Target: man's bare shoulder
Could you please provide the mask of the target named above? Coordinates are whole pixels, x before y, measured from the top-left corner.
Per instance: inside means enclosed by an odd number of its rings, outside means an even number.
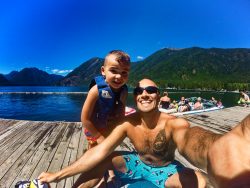
[[[172,117],[174,118],[169,118],[167,122],[166,121],[166,125],[168,125],[172,127],[173,128],[189,128],[190,126],[189,122],[183,118]]]
[[[164,120],[167,120],[176,119],[176,117],[170,114],[164,113],[162,112],[160,117]]]
[[[138,112],[131,114],[122,118],[117,119],[113,121],[113,123],[116,127],[117,125],[121,126],[121,125],[125,127],[128,126],[135,126],[139,123],[137,122],[140,122],[140,117],[138,113]]]
[[[129,115],[124,118],[124,123],[129,126],[136,126],[141,120],[140,116],[138,112],[136,112],[134,113]]]

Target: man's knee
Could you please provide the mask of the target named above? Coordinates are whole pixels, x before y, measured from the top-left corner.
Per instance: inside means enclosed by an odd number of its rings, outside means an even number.
[[[126,173],[127,172],[126,163],[123,157],[115,153],[111,155],[112,160],[113,170],[118,171],[124,173]]]
[[[202,174],[200,172],[196,171],[186,168],[182,170],[182,171],[175,174],[168,178],[165,183],[165,187],[168,188],[177,188],[181,187],[188,188],[190,187],[195,188],[205,188],[206,184],[206,181]]]
[[[94,186],[101,187],[98,185],[102,182],[99,182],[103,180],[101,179],[94,179],[90,180],[87,182],[81,184],[76,187],[79,188],[93,188]]]

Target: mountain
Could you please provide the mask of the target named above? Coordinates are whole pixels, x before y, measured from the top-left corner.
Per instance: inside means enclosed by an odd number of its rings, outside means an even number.
[[[5,78],[7,78],[11,85],[28,86],[48,86],[53,85],[61,79],[63,78],[63,76],[52,74],[48,74],[47,72],[40,70],[36,68],[25,68],[20,71],[21,72],[15,71],[13,71],[5,76]]]
[[[226,49],[212,48],[208,49],[193,47],[194,48],[178,49],[172,49],[166,48],[158,51],[136,65],[131,71],[129,81],[130,85],[135,85],[137,80],[147,77],[154,80],[162,87],[198,88],[204,88],[219,89],[223,88],[234,89],[229,87],[237,86],[237,88],[242,87],[246,87],[250,88],[250,49],[237,48],[235,49]]]
[[[101,66],[103,65],[104,61],[104,59],[95,57],[83,63],[78,67],[71,72],[66,76],[59,82],[59,85],[66,86],[79,86],[89,84],[90,82],[96,75],[101,74],[100,69],[101,71]]]
[[[128,85],[132,87],[136,84],[137,81],[143,78],[151,78],[162,88],[168,87],[187,88],[191,89],[195,88],[208,89],[226,89],[230,90],[241,89],[245,89],[250,90],[250,49],[240,48],[229,49],[213,48],[203,48],[194,47],[190,48],[179,49],[165,48],[157,51],[142,61],[132,63]],[[64,86],[77,86],[88,85],[93,78],[100,73],[100,69],[104,62],[103,58],[94,57],[83,63],[66,76],[50,75],[47,73],[34,68],[26,68],[19,72],[14,71],[4,76],[14,85],[55,85],[53,84]]]
[[[11,84],[9,82],[3,74],[0,74],[0,85],[2,86],[6,86]]]
[[[8,74],[4,76],[6,77],[5,78],[9,79],[7,80],[12,80],[13,78],[19,74],[19,72],[17,71],[13,71]]]
[[[159,50],[148,57],[143,61],[132,63],[128,85],[134,86],[138,80],[146,77],[154,80],[161,87],[195,88],[218,89],[228,89],[232,90],[237,89],[250,89],[250,49],[239,48],[231,49],[212,48],[208,49],[193,47],[194,48],[174,49],[167,48]],[[69,86],[74,86],[88,84],[95,75],[100,74],[100,68],[104,60],[99,58],[92,58],[78,67],[64,78],[60,83],[60,85]]]

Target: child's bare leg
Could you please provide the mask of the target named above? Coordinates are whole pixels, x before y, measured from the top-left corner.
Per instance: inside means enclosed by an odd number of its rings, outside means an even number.
[[[110,182],[114,187],[121,187],[121,182],[118,178],[117,179],[113,170],[109,170],[108,172],[108,176],[109,175],[107,180],[106,181],[109,186]],[[98,188],[100,188],[99,186]]]
[[[109,170],[108,172],[109,178],[107,179],[111,179],[115,177],[115,174],[113,170]]]

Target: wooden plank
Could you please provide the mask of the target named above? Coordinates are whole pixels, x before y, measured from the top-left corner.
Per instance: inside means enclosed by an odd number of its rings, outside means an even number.
[[[188,119],[187,117],[187,119],[191,124],[191,126],[199,126],[209,130],[211,130],[217,133],[225,133],[226,131],[219,126],[215,124],[210,124],[208,125],[206,124],[202,121],[195,119]]]
[[[36,122],[26,122],[25,125],[26,123],[25,129],[22,125],[19,135],[18,134],[17,138],[13,138],[2,147],[1,146],[1,151],[5,151],[4,152],[0,157],[0,173],[1,171],[1,165],[4,163],[6,163],[6,160],[9,160],[10,156],[15,156],[14,158],[18,157],[21,153],[19,153],[23,151],[22,147],[21,149],[22,145],[25,145],[26,142],[30,143],[34,140],[30,139],[31,135],[39,131],[38,128],[40,127],[31,125],[36,124]],[[1,175],[0,177],[1,179]],[[18,129],[17,130],[18,132]]]
[[[31,131],[27,128],[26,130],[27,134],[22,135],[20,133],[20,136],[18,140],[14,139],[13,138],[11,143],[11,141],[5,145],[9,144],[8,147],[4,148],[4,150],[2,150],[2,148],[0,149],[5,152],[0,156],[0,164],[1,165],[6,161],[6,159],[8,159],[10,155],[13,155],[14,151],[15,153],[17,149],[18,151],[18,148],[22,146],[22,144],[26,144],[25,143],[29,137],[30,135],[28,133]],[[0,170],[1,168],[1,167],[0,165]],[[32,124],[31,122],[30,124]]]
[[[0,146],[3,145],[4,145],[6,144],[1,141],[4,139],[6,140],[4,141],[8,141],[4,138],[10,139],[8,140],[13,140],[13,137],[18,134],[21,130],[22,127],[25,126],[26,123],[28,123],[28,121],[11,121],[5,125],[7,125],[6,127],[2,127],[5,129],[1,131],[0,136],[0,142],[1,140]],[[12,134],[14,134],[13,136],[9,136]],[[15,138],[14,140],[16,140]]]
[[[217,122],[221,122],[221,125],[224,125],[225,122],[222,121],[226,121],[228,125],[233,125],[238,122],[239,122],[240,119],[242,119],[242,118],[238,118],[238,116],[231,114],[233,113],[228,112],[226,113],[220,113],[208,114],[209,116],[212,115],[212,118]],[[225,110],[224,112],[226,112]]]
[[[87,149],[88,145],[88,143],[86,137],[82,128],[82,124],[83,123],[79,122],[76,124],[79,126],[79,130],[81,126],[81,133],[80,137],[79,144],[77,152],[77,158],[78,160]]]
[[[68,166],[70,159],[70,155],[71,153],[70,152],[66,152],[65,157],[63,161],[62,168]],[[51,188],[54,187],[52,188],[56,187],[58,188],[63,187],[67,187],[65,185],[66,179],[64,179],[60,181],[56,184],[51,184]],[[71,177],[70,179],[72,179]]]
[[[206,118],[206,119],[204,118],[202,119],[197,116],[192,116],[194,117],[189,117],[185,118],[193,125],[196,125],[212,130],[216,131],[220,133],[224,133],[231,129],[231,127],[230,126],[226,126],[222,127],[220,122],[217,121],[210,118]]]
[[[52,125],[56,126],[56,128],[51,134],[48,139],[44,144],[44,154],[41,160],[40,160],[30,178],[30,179],[34,179],[38,177],[42,171],[48,171],[48,169],[50,165],[53,161],[53,158],[61,140],[63,136],[68,124],[63,123],[59,122],[52,123]]]
[[[16,121],[12,119],[4,119],[0,118],[0,126],[5,125],[9,122],[7,121]]]
[[[58,145],[58,147],[53,157],[53,161],[50,165],[48,171],[50,171],[54,172],[60,170],[62,168],[63,162],[66,156],[67,149],[69,146],[70,141],[73,133],[74,131],[74,126],[71,122],[70,124],[68,124],[67,128],[64,135],[63,135],[62,139]],[[57,184],[53,183],[51,184],[51,188],[55,188]]]
[[[4,133],[1,131],[5,131],[6,129],[7,127],[7,129],[12,127],[10,126],[16,125],[14,124],[19,122],[15,120],[10,120],[4,121],[4,119],[0,119],[0,135]]]
[[[246,109],[242,109],[242,107],[237,107],[233,108],[229,108],[221,110],[203,113],[204,114],[190,115],[184,117],[192,124],[190,125],[198,125],[218,133],[225,133],[229,131],[236,125],[246,116],[250,113],[250,108]],[[241,112],[243,113],[238,113],[237,111]],[[236,112],[233,110],[236,109]],[[244,110],[244,112],[241,111]]]
[[[74,133],[73,131],[72,136],[71,138],[68,146],[67,149],[64,160],[63,161],[62,165],[58,170],[63,168],[67,166],[76,160],[78,147],[80,139],[81,133],[81,126],[79,130],[79,126],[76,124],[73,125],[73,127]],[[70,177],[62,181],[58,182],[58,183],[55,187],[59,188],[62,187],[72,187],[74,183],[74,177]]]
[[[61,143],[58,143],[59,146],[54,156],[54,158],[53,160],[57,162],[52,163],[49,168],[49,170],[55,171],[54,170],[54,168],[60,167],[62,164],[63,160],[65,156],[65,154],[67,151],[67,149],[69,146],[70,141],[74,131],[74,125],[73,123],[69,123],[65,132],[60,142]]]
[[[77,159],[77,155],[79,144],[81,138],[80,138],[82,130],[82,126],[75,124],[74,127],[75,132],[73,133],[67,152],[68,155],[68,152],[70,157],[68,161],[64,163],[65,165],[66,166],[62,166],[62,168],[71,164]],[[74,176],[70,178],[67,178],[65,183],[65,187],[72,187],[74,183],[78,177],[76,176]],[[56,186],[59,188],[60,188],[60,186]]]
[[[24,142],[7,160],[1,165],[0,170],[0,171],[4,172],[4,176],[2,177],[1,178],[1,182],[5,182],[4,185],[8,187],[9,186],[10,186],[17,175],[17,173],[21,171],[24,165],[26,164],[28,158],[29,159],[31,157],[37,147],[36,143],[40,136],[43,135],[46,130],[42,131],[41,127],[39,124],[41,123],[37,124],[36,128],[31,136],[30,135],[26,142]],[[33,129],[35,127],[34,125]],[[32,138],[34,137],[35,139]],[[10,167],[11,165],[11,169]]]
[[[13,131],[11,131],[9,135],[2,140],[1,139],[0,147],[0,151],[4,151],[4,153],[5,155],[10,154],[8,155],[12,154],[13,151],[19,147],[22,142],[25,142],[25,138],[28,138],[29,133],[33,123],[34,122],[22,121],[16,125],[19,127],[15,127]],[[1,161],[4,160],[4,155],[1,155],[0,157],[0,164],[2,164],[2,162]]]
[[[34,152],[33,153],[24,165],[20,172],[15,178],[11,186],[9,187],[14,187],[14,186],[18,181],[23,180],[29,180],[33,172],[37,166],[39,162],[43,156],[45,152],[44,147],[44,143],[46,143],[49,137],[48,135],[52,134],[51,133],[55,128],[56,127],[49,124],[51,123],[46,122],[43,126],[44,134],[39,138],[38,138],[36,143],[33,144],[37,145],[37,148],[34,148]]]
[[[79,122],[76,124],[79,126],[79,130],[81,128],[80,136],[77,152],[77,159],[79,159],[87,149],[88,145],[88,143],[85,135],[82,128],[82,124],[83,123]],[[75,181],[79,178],[80,174],[79,174],[75,176],[74,177],[74,181]]]

